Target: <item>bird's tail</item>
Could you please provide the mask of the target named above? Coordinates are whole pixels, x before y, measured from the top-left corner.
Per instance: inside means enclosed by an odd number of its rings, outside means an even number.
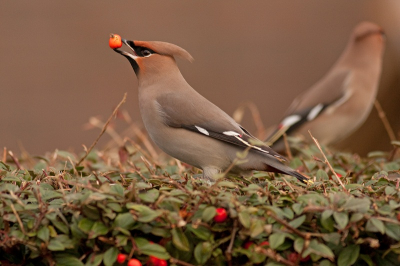
[[[290,175],[296,178],[300,181],[306,184],[312,184],[313,182],[312,180],[304,175],[285,165],[277,161],[278,162],[274,163],[269,162],[268,166],[267,164],[267,170],[265,171],[268,171],[280,173]]]

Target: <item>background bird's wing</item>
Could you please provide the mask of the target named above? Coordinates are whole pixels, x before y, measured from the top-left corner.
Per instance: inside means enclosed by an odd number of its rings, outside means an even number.
[[[200,95],[196,93],[195,97],[181,93],[166,93],[156,99],[159,107],[159,111],[164,120],[165,124],[171,127],[181,128],[195,132],[222,141],[244,148],[249,148],[261,153],[271,155],[282,160],[286,159],[277,153],[261,141],[252,136],[251,134],[237,123],[228,115],[219,108]],[[191,101],[187,99],[192,99]]]
[[[272,131],[272,132],[267,139],[267,143],[270,145],[280,139],[284,133],[290,133],[303,124],[316,118],[323,113],[326,109],[347,99],[346,88],[348,86],[351,76],[351,71],[343,69],[344,70],[337,70],[333,69],[323,78],[308,90],[295,99],[289,108],[284,117],[278,125],[276,129]]]

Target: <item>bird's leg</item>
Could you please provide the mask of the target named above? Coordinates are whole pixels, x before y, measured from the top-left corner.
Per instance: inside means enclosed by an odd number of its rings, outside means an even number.
[[[213,178],[215,175],[220,173],[222,171],[219,169],[210,167],[207,167],[203,168],[203,180],[204,180],[210,183],[210,184],[215,182],[215,179]]]

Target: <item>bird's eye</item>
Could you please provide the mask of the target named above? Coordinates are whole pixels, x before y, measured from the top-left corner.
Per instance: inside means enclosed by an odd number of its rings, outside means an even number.
[[[145,49],[141,51],[142,56],[146,57],[152,54],[151,53],[149,50]]]

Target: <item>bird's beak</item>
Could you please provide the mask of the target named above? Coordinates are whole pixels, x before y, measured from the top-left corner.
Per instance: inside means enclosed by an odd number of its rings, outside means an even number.
[[[121,38],[122,43],[126,45],[129,49],[130,47],[131,52],[127,52],[122,50],[116,49],[112,49],[116,52],[122,55],[127,58],[131,58],[135,60],[138,57],[133,47],[135,46],[133,41],[128,40]]]

